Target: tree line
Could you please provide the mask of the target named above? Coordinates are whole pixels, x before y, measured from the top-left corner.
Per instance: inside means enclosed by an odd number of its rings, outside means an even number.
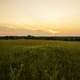
[[[10,40],[23,39],[32,39],[45,40],[55,40],[68,41],[80,41],[80,36],[35,36],[29,35],[27,36],[0,36],[0,40],[4,39],[7,40],[12,39]]]

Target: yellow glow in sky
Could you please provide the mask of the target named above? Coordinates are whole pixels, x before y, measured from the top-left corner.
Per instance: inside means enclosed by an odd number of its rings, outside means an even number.
[[[24,35],[30,34],[35,35],[52,35],[58,32],[61,32],[57,34],[60,35],[80,35],[80,0],[0,0],[0,35],[12,35],[11,30],[14,30],[15,34],[15,35],[19,35],[19,33],[23,34]],[[48,34],[48,32],[54,33],[52,34]],[[6,32],[5,28],[6,26],[7,30]],[[26,31],[29,32],[31,33],[26,33]]]

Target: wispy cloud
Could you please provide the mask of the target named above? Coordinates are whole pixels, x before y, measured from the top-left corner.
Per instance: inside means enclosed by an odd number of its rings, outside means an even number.
[[[40,28],[35,29],[37,28],[30,28],[32,27],[28,28],[30,27],[27,28],[23,27],[25,28],[20,27],[22,28],[18,27],[16,28],[15,26],[5,25],[1,26],[0,27],[0,35],[53,35],[58,33],[58,31],[50,29],[44,28],[38,29]]]

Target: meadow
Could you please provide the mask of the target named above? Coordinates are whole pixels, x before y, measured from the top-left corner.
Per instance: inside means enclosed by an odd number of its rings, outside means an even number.
[[[80,42],[74,41],[62,41],[46,40],[29,40],[21,39],[19,40],[0,40],[0,80],[80,80]]]

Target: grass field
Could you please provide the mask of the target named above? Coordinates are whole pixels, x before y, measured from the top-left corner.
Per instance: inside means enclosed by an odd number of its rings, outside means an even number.
[[[0,80],[80,80],[80,42],[59,41],[45,40],[0,40]]]

